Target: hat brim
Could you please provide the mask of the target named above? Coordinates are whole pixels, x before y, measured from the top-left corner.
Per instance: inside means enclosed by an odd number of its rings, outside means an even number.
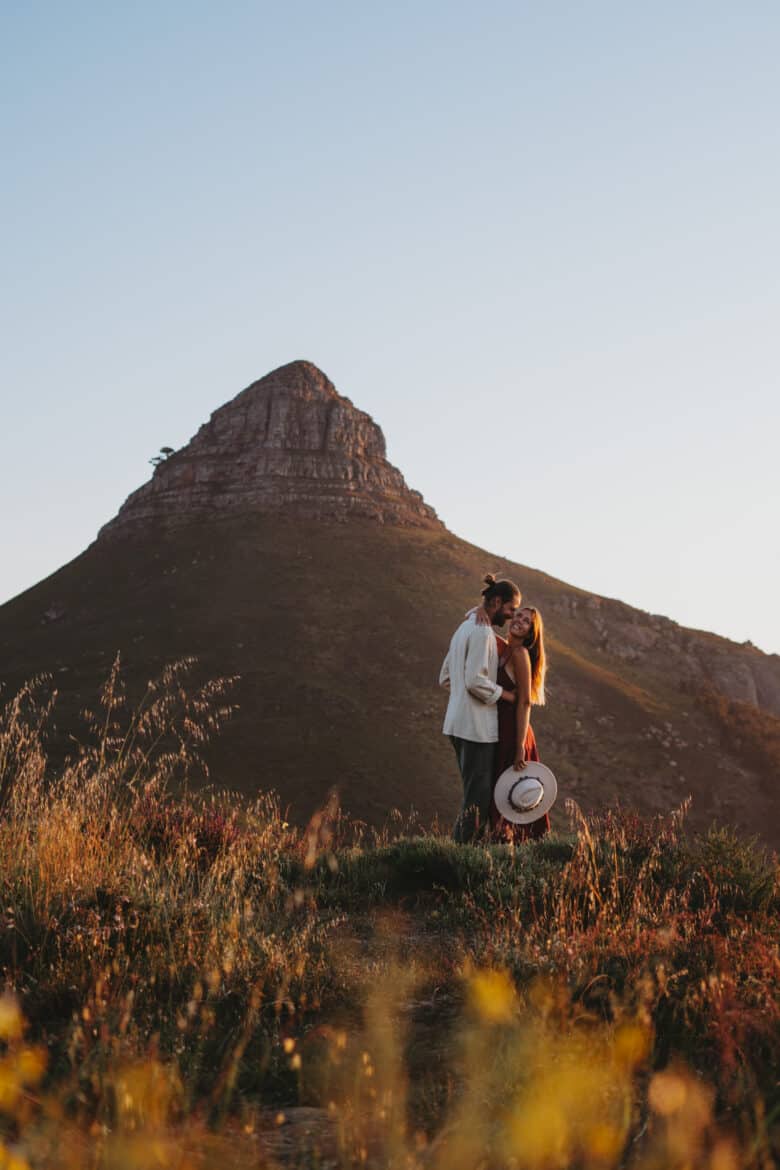
[[[540,762],[532,762],[520,771],[516,771],[513,765],[508,768],[497,779],[494,790],[494,800],[498,811],[503,818],[515,824],[529,824],[546,815],[556,800],[557,794],[557,781],[550,768]],[[527,813],[517,809],[510,803],[509,795],[514,783],[525,778],[532,778],[539,781],[543,788],[543,795],[539,804]]]

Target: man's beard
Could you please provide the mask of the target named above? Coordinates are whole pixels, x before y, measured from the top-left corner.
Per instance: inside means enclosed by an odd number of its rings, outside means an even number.
[[[503,615],[498,610],[491,620],[492,625],[499,627],[503,627],[508,619]]]

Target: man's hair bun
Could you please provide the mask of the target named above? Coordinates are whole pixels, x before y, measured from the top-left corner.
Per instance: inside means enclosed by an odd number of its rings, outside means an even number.
[[[486,574],[484,578],[486,586],[482,591],[482,596],[486,602],[497,596],[505,602],[514,600],[517,605],[521,601],[521,591],[515,583],[506,579],[498,579],[492,574]]]

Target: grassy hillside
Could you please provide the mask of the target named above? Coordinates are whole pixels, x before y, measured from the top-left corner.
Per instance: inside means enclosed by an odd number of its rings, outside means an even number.
[[[463,847],[394,818],[385,831],[368,829],[324,807],[304,829],[290,825],[270,796],[253,801],[227,796],[172,798],[168,785],[186,780],[209,729],[220,725],[229,698],[219,686],[193,695],[174,670],[123,734],[115,678],[96,713],[94,739],[74,765],[46,784],[39,726],[46,715],[24,701],[7,711],[0,729],[0,971],[0,1164],[10,1169],[291,1166],[475,1170],[692,1166],[723,1170],[772,1167],[780,1150],[780,967],[780,888],[776,861],[724,829],[686,836],[682,811],[654,821],[612,812],[586,820],[574,806],[551,838],[524,846]]]
[[[692,793],[691,823],[704,829],[715,817],[777,842],[780,828],[776,790],[755,752],[745,764],[731,745],[722,743],[720,722],[665,661],[664,649],[620,659],[593,623],[586,606],[600,602],[543,574],[499,559],[442,531],[407,529],[357,521],[333,525],[257,517],[134,540],[101,541],[48,579],[0,609],[0,676],[9,695],[34,674],[49,671],[58,693],[50,750],[56,762],[79,734],[80,710],[92,705],[118,651],[130,697],[137,701],[164,664],[183,657],[197,656],[200,679],[238,675],[234,717],[208,758],[214,782],[251,796],[273,787],[299,824],[338,786],[344,806],[359,818],[378,825],[393,807],[417,810],[423,821],[452,822],[459,802],[459,782],[448,745],[439,732],[446,700],[435,684],[451,632],[476,596],[486,569],[512,575],[546,615],[551,649],[550,706],[533,714],[541,755],[556,771],[563,792],[593,811],[618,801],[651,815],[674,807]],[[606,618],[642,632],[645,616],[617,603],[604,603]]]

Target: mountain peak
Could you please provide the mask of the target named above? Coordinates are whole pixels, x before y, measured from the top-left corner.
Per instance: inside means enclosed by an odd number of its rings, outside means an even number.
[[[276,390],[294,396],[329,399],[338,399],[342,397],[328,377],[316,364],[304,359],[298,359],[275,369],[253,383],[226,405],[228,407],[238,402],[245,395]]]
[[[339,393],[321,369],[309,361],[296,360],[268,373],[214,412],[186,447],[160,462],[150,480],[130,496],[114,519],[102,528],[98,539],[249,513],[283,513],[291,518],[326,519],[369,518],[381,523],[431,527],[440,525],[435,513],[405,482],[401,473],[387,461],[384,434],[372,418]]]

